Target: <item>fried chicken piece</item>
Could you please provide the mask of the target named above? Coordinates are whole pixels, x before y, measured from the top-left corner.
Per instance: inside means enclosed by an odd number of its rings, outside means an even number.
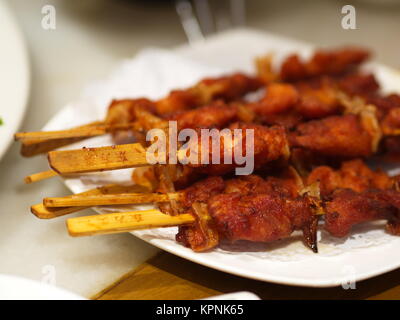
[[[176,235],[176,241],[187,247],[191,248],[194,252],[203,252],[212,249],[218,245],[220,241],[220,234],[214,221],[211,217],[207,208],[207,203],[195,202],[192,205],[192,213],[196,218],[194,225],[190,226],[183,226],[179,227],[179,231]]]
[[[190,226],[180,226],[176,238],[177,242],[181,243],[185,246],[199,252],[211,249],[218,245],[219,241],[219,234],[212,219],[209,215],[206,204],[209,198],[223,192],[225,187],[224,180],[220,177],[209,177],[194,184],[183,191],[182,211],[192,213],[196,218],[195,224]],[[163,211],[163,207],[159,208]]]
[[[389,136],[392,135],[398,135],[400,132],[400,104],[399,107],[391,108],[386,114],[383,118],[380,124],[383,132],[384,134]]]
[[[128,123],[132,122],[136,120],[136,115],[134,111],[136,107],[142,108],[152,113],[156,112],[155,111],[155,104],[148,99],[142,98],[138,99],[133,99],[113,100],[110,105],[108,111],[105,122],[108,124],[121,124]]]
[[[156,101],[156,114],[161,115],[170,113],[178,111],[190,109],[203,104],[207,102],[206,98],[202,96],[201,91],[196,87],[182,90],[172,90],[166,97]]]
[[[285,238],[291,235],[294,230],[307,230],[314,229],[310,233],[315,234],[317,217],[312,209],[312,205],[308,198],[287,198],[280,196],[265,194],[255,194],[242,196],[240,193],[231,193],[213,196],[208,202],[208,210],[212,218],[221,237],[231,241],[244,240],[259,242],[266,242],[273,241]],[[311,244],[308,238],[306,241],[316,253],[315,243]]]
[[[245,157],[254,159],[254,169],[259,168],[270,162],[281,159],[287,159],[290,153],[284,128],[276,126],[272,127],[267,127],[259,125],[234,123],[230,125],[228,130],[217,132],[215,137],[210,136],[208,140],[208,146],[203,146],[201,134],[193,147],[188,148],[196,150],[194,156],[197,160],[197,164],[191,163],[186,164],[190,167],[196,168],[197,172],[210,175],[222,175],[233,171],[234,168],[245,166]],[[213,143],[219,139],[219,154],[220,164],[216,164],[212,162],[213,150]],[[248,136],[250,132],[253,137],[253,142]],[[242,157],[243,163],[240,163],[239,155]],[[241,155],[234,151],[236,149],[240,151]],[[247,148],[249,148],[251,154],[248,154]],[[226,150],[233,150],[230,154]],[[240,134],[235,136],[235,132]]]
[[[326,75],[338,75],[352,70],[357,66],[369,58],[369,52],[363,49],[355,48],[345,48],[336,50],[326,51],[324,50],[316,51],[310,60],[304,62],[300,60],[299,56],[295,54],[288,57],[282,64],[280,74],[281,78],[285,81],[295,81],[317,76]]]
[[[362,96],[369,96],[377,94],[377,93],[380,88],[379,84],[373,74],[354,73],[345,76],[338,81],[338,87],[345,92],[351,96],[357,95]]]
[[[393,214],[385,217],[388,221],[386,226],[386,230],[390,233],[394,235],[400,235],[400,192],[397,190],[390,189],[392,190],[377,191],[375,190],[368,192],[368,197],[374,199],[388,203],[395,209]],[[399,176],[394,177],[398,182]]]
[[[367,102],[376,106],[378,110],[382,112],[383,115],[386,115],[387,112],[395,108],[400,108],[400,95],[398,94],[391,94],[387,95],[372,95],[366,96]]]
[[[233,193],[238,192],[244,195],[252,193],[268,193],[271,189],[270,184],[264,179],[257,175],[252,174],[252,175],[239,176],[232,179],[226,180],[225,183],[224,193]]]
[[[327,79],[320,79],[318,82],[312,83],[304,81],[295,85],[284,83],[274,83],[268,86],[264,97],[258,102],[249,104],[248,107],[260,117],[262,123],[283,125],[287,128],[291,128],[300,123],[305,119],[313,119],[320,118],[339,113],[342,108],[336,96],[336,92],[333,83]]]
[[[325,203],[326,212],[324,228],[333,236],[338,237],[342,237],[346,236],[354,225],[364,222],[378,220],[388,220],[387,230],[394,234],[400,234],[399,213],[399,193],[393,190],[375,191],[369,191],[358,193],[349,189],[338,189],[331,195],[331,199]]]
[[[187,209],[191,207],[194,202],[201,202],[206,203],[210,197],[224,192],[226,185],[225,181],[219,176],[212,176],[197,182],[193,184],[189,187],[183,190],[183,195],[182,206]]]
[[[106,118],[106,123],[111,124],[115,124],[128,123],[136,120],[136,108],[140,108],[155,115],[167,115],[179,111],[190,109],[208,104],[215,100],[231,101],[240,98],[247,93],[254,91],[261,87],[263,84],[261,80],[255,77],[251,77],[240,73],[236,73],[231,75],[215,78],[210,78],[204,79],[192,87],[181,90],[174,90],[170,92],[168,96],[157,101],[152,101],[146,98],[132,99],[113,100],[110,105]]]
[[[384,138],[381,145],[383,150],[385,159],[391,161],[389,160],[399,161],[400,153],[400,136],[387,136],[389,137],[384,137]]]
[[[323,118],[331,115],[338,114],[342,109],[341,105],[337,98],[336,90],[333,83],[326,78],[322,78],[317,86],[312,86],[308,83],[304,82],[297,85],[300,95],[300,100],[296,107],[297,112],[302,115],[303,118],[308,119],[314,119]]]
[[[204,95],[209,97],[209,101],[217,99],[221,99],[225,101],[231,101],[239,98],[250,92],[254,91],[262,87],[264,84],[258,77],[254,77],[246,75],[242,73],[234,73],[234,74],[217,78],[207,78],[200,81],[199,86],[204,86],[211,89],[208,91],[212,93]]]
[[[263,83],[260,79],[248,76],[241,73],[236,73],[231,75],[215,78],[207,78],[202,80],[197,84],[190,88],[182,90],[174,90],[166,97],[157,101],[156,104],[156,110],[158,115],[167,114],[177,111],[185,110],[204,105],[209,103],[214,100],[219,99],[226,101],[231,101],[237,99],[250,92],[256,90],[261,87]]]
[[[270,115],[278,114],[286,112],[294,106],[299,100],[299,94],[295,87],[291,84],[279,83],[273,83],[267,87],[266,93],[264,97],[257,103],[253,104],[250,106],[256,113],[261,114],[267,117]]]
[[[227,194],[231,193],[240,194],[241,196],[259,194],[264,194],[264,193],[278,197],[297,197],[303,185],[293,168],[288,168],[276,177],[269,177],[265,180],[259,176],[253,175],[243,176],[225,181],[220,177],[209,177],[194,184],[183,191],[182,208],[183,212],[191,212],[196,218],[196,224],[189,226],[181,226],[176,237],[177,241],[196,251],[203,251],[208,250],[218,244],[214,241],[219,237],[219,233],[207,209],[204,205],[214,196],[221,194]],[[307,239],[312,239],[311,233],[306,233],[311,237]],[[165,208],[161,206],[163,213]]]
[[[304,119],[303,119],[302,115],[297,112],[294,109],[287,112],[280,114],[272,114],[267,116],[265,115],[261,115],[259,119],[262,124],[271,125],[278,125],[283,127],[289,130],[295,127],[301,123],[302,123]]]
[[[362,192],[371,189],[389,189],[393,187],[393,181],[386,173],[379,169],[375,171],[371,170],[362,160],[357,159],[355,160],[347,161],[343,162],[340,169],[336,170],[328,166],[320,166],[314,169],[309,175],[306,180],[306,184],[309,185],[316,182],[319,182],[320,190],[322,196],[327,196],[337,189],[344,188],[350,189],[357,192]]]
[[[293,168],[289,167],[277,176],[269,176],[265,179],[264,179],[257,175],[253,175],[241,176],[225,181],[225,188],[224,193],[233,193],[237,192],[243,195],[258,193],[256,194],[263,193],[279,195],[286,197],[296,197],[304,186],[303,185],[301,179],[297,174]]]
[[[363,126],[358,116],[350,114],[342,116],[333,116],[300,124],[294,132],[290,133],[289,140],[292,147],[300,147],[308,149],[321,155],[349,158],[366,157],[373,154],[373,144],[374,138]]]
[[[178,130],[189,128],[195,129],[198,128],[221,128],[225,127],[229,124],[237,120],[237,109],[224,103],[224,102],[220,100],[209,105],[186,111],[180,111],[166,117],[169,121],[177,121],[178,126]]]

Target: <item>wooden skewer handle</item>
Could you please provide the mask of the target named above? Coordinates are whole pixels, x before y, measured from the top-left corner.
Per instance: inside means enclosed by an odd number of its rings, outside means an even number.
[[[43,153],[45,153],[63,146],[77,142],[87,138],[88,137],[76,137],[72,138],[48,139],[23,139],[21,146],[21,152],[22,156],[27,157],[31,157]],[[102,125],[105,123],[101,121],[97,121],[85,125],[70,129],[68,130],[73,130],[90,127]]]
[[[135,128],[135,123],[131,123],[127,124],[116,124],[112,125],[102,124],[86,126],[66,130],[54,131],[23,132],[15,133],[15,140],[30,141],[30,143],[37,142],[41,140],[56,139],[76,138],[83,137],[92,137],[106,134],[113,131],[121,130],[125,130]]]
[[[73,218],[67,219],[67,226],[69,234],[73,237],[126,232],[137,230],[155,228],[176,226],[195,223],[195,218],[190,214],[182,214],[175,216],[171,216],[163,213],[157,210],[148,210],[144,211],[140,211],[117,213]]]
[[[148,162],[146,158],[146,151],[141,144],[138,143],[134,144],[130,144],[111,146],[96,148],[86,148],[74,150],[54,151],[48,153],[48,158],[50,166],[57,172],[60,174],[66,174],[83,173],[108,170],[112,170],[144,166],[148,165]]]
[[[33,183],[38,181],[50,178],[58,175],[58,173],[53,170],[47,170],[49,171],[45,171],[37,173],[27,176],[24,178],[24,182],[27,184]]]
[[[152,193],[127,193],[123,194],[111,194],[103,195],[105,194],[91,195],[75,195],[64,197],[60,197],[44,198],[43,201],[44,206],[49,207],[71,207],[82,206],[89,207],[93,206],[112,205],[134,204],[158,202],[167,202],[171,200],[175,200],[179,201],[181,198],[181,194],[177,193],[162,194]]]
[[[46,207],[41,203],[31,206],[31,212],[37,217],[41,219],[50,219],[54,218],[79,211],[88,208],[87,206],[53,207]],[[89,190],[82,193],[75,195],[78,196],[105,195],[111,194],[128,193],[143,193],[148,192],[147,188],[137,185],[126,186],[122,185],[107,185],[102,187]]]

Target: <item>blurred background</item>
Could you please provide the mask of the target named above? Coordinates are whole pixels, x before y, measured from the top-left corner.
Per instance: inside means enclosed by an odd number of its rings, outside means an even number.
[[[400,51],[399,33],[400,27],[400,0],[361,0],[355,1],[325,0],[281,1],[263,0],[201,0],[183,1],[161,0],[86,0],[82,1],[68,0],[8,0],[9,4],[16,15],[28,43],[33,69],[33,86],[31,104],[36,105],[38,97],[36,93],[46,94],[46,103],[52,115],[62,106],[75,97],[84,84],[93,79],[104,77],[123,58],[131,57],[143,47],[154,46],[169,48],[186,43],[188,39],[181,22],[183,21],[193,39],[199,35],[191,20],[191,14],[195,14],[204,37],[216,32],[243,25],[254,28],[309,42],[319,46],[335,46],[343,44],[358,44],[367,46],[374,50],[378,60],[394,67],[400,67],[399,55]],[[352,4],[356,10],[356,30],[343,30],[341,23],[343,5]],[[45,30],[41,27],[42,9],[44,5],[53,5],[56,10],[56,30]],[[37,115],[31,107],[29,117],[29,123],[25,123],[25,128],[30,130],[39,128],[48,120]],[[54,79],[60,80],[56,85]]]
[[[16,15],[28,43],[33,71],[33,82],[31,105],[36,106],[39,100],[45,99],[49,114],[53,114],[67,102],[74,98],[82,87],[90,80],[104,77],[123,58],[131,57],[143,47],[154,46],[169,48],[186,43],[188,39],[182,24],[183,20],[194,39],[197,35],[196,22],[192,23],[190,15],[196,13],[203,35],[207,36],[215,32],[243,25],[324,46],[347,44],[358,44],[370,47],[375,51],[378,60],[394,67],[400,67],[399,55],[400,51],[399,33],[400,27],[400,0],[361,0],[355,1],[325,0],[281,1],[263,0],[203,0],[183,1],[161,0],[86,0],[82,1],[68,0],[7,0]],[[346,30],[341,27],[342,7],[351,3],[356,9],[356,30]],[[42,9],[44,5],[53,5],[56,10],[56,30],[45,30],[41,27]],[[28,120],[23,127],[28,130],[38,129],[48,120],[37,114],[35,108],[30,108]]]

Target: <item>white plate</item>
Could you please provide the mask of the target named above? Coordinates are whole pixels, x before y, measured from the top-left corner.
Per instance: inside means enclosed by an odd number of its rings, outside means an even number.
[[[224,246],[207,253],[196,253],[175,242],[176,228],[156,229],[133,232],[134,235],[164,250],[197,263],[222,271],[254,279],[284,284],[317,287],[335,286],[351,281],[356,281],[369,278],[400,267],[400,237],[389,236],[379,223],[360,226],[345,240],[331,238],[325,233],[319,234],[319,254],[314,254],[302,244],[299,237],[294,236],[289,239],[263,245],[248,244]],[[153,50],[144,52],[131,61],[126,62],[109,79],[91,86],[86,90],[84,95],[51,120],[45,129],[52,130],[79,124],[83,122],[96,120],[103,115],[111,97],[118,97],[146,95],[155,98],[164,94],[172,88],[190,84],[206,74],[238,70],[251,71],[254,57],[273,50],[280,59],[289,52],[309,53],[313,49],[310,45],[264,33],[244,29],[221,34],[208,40],[205,44],[193,47],[182,47],[175,50],[173,55]],[[120,170],[86,175],[78,179],[69,179],[64,182],[72,191],[77,193],[101,184],[117,181],[129,181],[131,170]],[[371,65],[386,90],[400,92],[400,75],[383,66]],[[85,146],[97,146],[111,144],[109,137],[99,137],[71,147]]]
[[[3,1],[0,1],[0,19],[1,23],[0,34],[0,40],[2,44],[0,52],[0,116],[3,120],[3,125],[0,126],[0,159],[12,141],[14,133],[18,130],[25,112],[29,90],[30,74],[29,69],[28,56],[22,36],[17,26],[16,22],[9,9]]]
[[[0,300],[85,300],[84,298],[60,288],[48,284],[35,281],[15,276],[3,274],[0,274]]]

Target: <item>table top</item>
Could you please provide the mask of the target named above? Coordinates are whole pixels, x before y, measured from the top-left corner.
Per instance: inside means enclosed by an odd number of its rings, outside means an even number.
[[[32,82],[28,111],[21,129],[25,131],[38,130],[65,105],[76,98],[87,83],[107,76],[124,58],[131,57],[142,48],[152,46],[171,48],[187,41],[174,11],[167,2],[113,1],[105,0],[83,1],[40,0],[34,1],[13,0],[8,2],[15,15],[26,38],[31,60]],[[29,212],[30,205],[39,202],[44,195],[62,195],[69,193],[63,184],[58,180],[46,181],[33,185],[23,185],[22,180],[25,175],[47,169],[43,158],[26,159],[19,157],[18,144],[13,144],[0,163],[0,201],[6,204],[0,214],[2,253],[0,272],[14,274],[38,280],[46,276],[47,265],[54,266],[56,273],[56,284],[86,297],[92,296],[116,281],[123,275],[130,272],[156,254],[158,250],[128,234],[111,235],[102,237],[72,239],[65,233],[65,218],[52,221],[38,221]],[[338,1],[303,1],[298,4],[288,0],[276,2],[254,0],[248,2],[248,26],[276,33],[321,45],[336,45],[350,43],[365,45],[378,52],[378,60],[394,67],[399,67],[400,44],[398,38],[400,7],[376,7],[360,3],[356,5],[358,26],[356,30],[343,30],[340,24],[342,3]],[[256,282],[222,274],[174,257],[151,260],[132,274],[133,279],[150,279],[140,274],[153,271],[153,267],[179,278],[184,282],[188,279],[198,291],[190,289],[191,298],[198,298],[216,293],[244,289],[254,291],[264,298],[295,297],[299,289]],[[395,272],[364,282],[368,294],[356,296],[362,298],[386,294],[400,274]],[[43,5],[54,5],[57,15],[56,30],[44,30],[41,26]],[[191,280],[187,274],[175,275],[176,265],[186,265],[188,274],[196,274],[197,270],[203,270],[205,284]],[[126,297],[142,299],[151,295],[126,288]],[[213,279],[226,278],[226,285],[213,284]],[[156,265],[151,264],[164,259],[171,259],[170,264]],[[233,279],[237,286],[228,286]],[[382,281],[381,285],[376,284],[370,281]],[[101,298],[114,291],[109,290]]]
[[[377,277],[356,283],[354,289],[346,289],[342,287],[326,288],[315,288],[295,287],[262,282],[243,278],[228,274],[202,266],[167,253],[162,252],[140,266],[91,298],[102,300],[144,300],[148,299],[161,300],[178,299],[176,300],[201,299],[221,294],[243,291],[249,291],[257,294],[260,298],[269,300],[278,299],[359,299],[384,300],[400,300],[400,273],[399,269]]]

